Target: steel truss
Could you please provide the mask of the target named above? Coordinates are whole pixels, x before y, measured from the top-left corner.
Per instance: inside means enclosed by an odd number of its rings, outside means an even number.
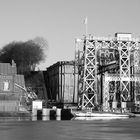
[[[140,52],[139,47],[140,49],[140,43],[139,41],[134,39],[130,40],[118,40],[115,38],[94,38],[88,37],[90,38],[85,38],[82,40],[80,42],[77,46],[81,45],[83,49],[79,51],[77,48],[76,55],[76,61],[78,66],[79,72],[79,85],[78,89],[79,95],[79,105],[82,109],[90,107],[93,108],[98,104],[102,104],[103,108],[103,110],[107,110],[110,109],[110,101],[113,102],[127,102],[131,101],[135,103],[137,102],[138,95],[140,99],[140,95],[139,89],[140,85]],[[99,70],[99,66],[105,66],[111,63],[112,61],[116,61],[118,65],[118,67],[114,69],[110,70],[102,74],[103,79],[103,83],[101,89],[103,90],[99,90],[101,80],[97,74]]]
[[[82,108],[83,109],[87,107],[94,107],[95,104],[97,104],[97,84],[96,86],[97,78],[97,71],[96,48],[96,42],[91,42],[88,40],[86,40],[83,42],[84,48],[83,52],[78,52],[80,57],[81,54],[82,60],[81,58],[78,62],[79,68],[79,76],[80,74],[79,81],[79,98],[80,96],[79,104]],[[77,57],[76,58],[77,60]]]

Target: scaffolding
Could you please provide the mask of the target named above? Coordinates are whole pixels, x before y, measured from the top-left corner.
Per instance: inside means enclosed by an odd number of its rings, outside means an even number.
[[[116,34],[115,37],[104,38],[100,38],[91,36],[87,36],[82,39],[77,39],[76,42],[75,61],[78,68],[79,77],[78,78],[78,96],[79,100],[78,105],[81,109],[90,108],[94,108],[101,105],[103,111],[107,111],[119,108],[123,109],[130,108],[132,109],[132,106],[139,105],[140,99],[140,43],[139,39],[135,39],[131,38],[131,34]]]

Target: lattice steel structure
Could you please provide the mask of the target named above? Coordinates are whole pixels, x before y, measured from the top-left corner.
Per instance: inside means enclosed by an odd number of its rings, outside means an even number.
[[[92,36],[86,37],[76,42],[76,47],[80,47],[76,52],[76,61],[78,66],[79,72],[79,85],[78,89],[79,95],[79,105],[82,109],[90,107],[94,109],[97,104],[102,106],[104,111],[113,108],[113,102],[117,102],[122,109],[125,105],[123,104],[127,102],[136,103],[140,100],[140,88],[139,90],[140,84],[140,43],[138,39],[131,38],[130,34],[122,34],[125,36],[118,37],[116,34],[116,37],[104,38],[97,38]],[[115,62],[115,67],[108,68],[112,65],[112,62]]]
[[[78,60],[79,72],[79,106],[81,106],[83,108],[89,107],[93,107],[95,103],[96,105],[97,103],[97,72],[97,68],[96,51],[96,46],[94,41],[92,42],[90,42],[90,41],[86,39],[82,42],[84,46],[83,51],[79,51],[78,53],[79,55],[76,55],[76,60]],[[78,59],[77,57],[78,56]]]

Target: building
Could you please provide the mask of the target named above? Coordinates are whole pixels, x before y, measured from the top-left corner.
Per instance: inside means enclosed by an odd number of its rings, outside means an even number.
[[[0,63],[0,112],[12,112],[19,111],[21,106],[23,107],[24,106],[25,108],[26,104],[24,99],[25,91],[25,85],[24,76],[22,75],[17,74],[17,70],[16,65],[13,60],[12,63],[13,64],[5,63]]]
[[[72,61],[60,61],[62,62],[57,62],[57,63],[47,68],[47,70],[45,75],[46,83],[48,98],[49,100],[54,101],[60,103],[69,104],[73,104],[77,103],[77,90],[78,80],[77,67],[76,67],[74,62]]]

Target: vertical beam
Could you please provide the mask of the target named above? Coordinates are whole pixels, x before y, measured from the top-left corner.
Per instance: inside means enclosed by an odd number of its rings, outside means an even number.
[[[96,63],[97,65],[96,56],[96,43],[97,42],[86,39],[85,42],[85,49],[84,53],[85,51],[84,58],[84,78],[83,91],[83,95],[82,108],[90,107],[94,107],[97,102],[97,68]]]
[[[76,39],[75,42],[75,64],[77,65],[78,69],[78,82],[77,93],[77,97],[78,107],[81,108],[82,102],[83,87],[84,79],[83,81],[84,74],[83,76],[84,71],[83,73],[84,69],[83,71],[84,67],[84,46],[83,48],[84,44],[84,40],[80,39]]]
[[[119,50],[120,54],[119,52],[120,58],[120,77],[121,81],[120,79],[121,96],[121,102],[131,101],[130,100],[130,42],[128,41],[120,41],[118,42],[119,44]]]
[[[108,111],[109,109],[109,101],[108,103],[109,99],[109,78],[107,73],[106,72],[104,79],[103,92],[103,111]]]
[[[134,70],[134,102],[135,104],[139,104],[140,100],[139,98],[140,96],[140,81],[135,79],[137,79],[138,76],[139,78],[140,72],[140,47],[139,49],[140,45],[140,42],[137,42],[133,45],[135,45],[134,54],[134,66],[133,64]]]
[[[82,109],[87,108],[89,107],[94,108],[97,103],[97,70],[96,49],[96,42],[85,38],[84,43],[83,52],[81,57],[80,55],[79,66],[79,93],[80,91],[79,95],[80,99],[79,105],[80,105]]]

